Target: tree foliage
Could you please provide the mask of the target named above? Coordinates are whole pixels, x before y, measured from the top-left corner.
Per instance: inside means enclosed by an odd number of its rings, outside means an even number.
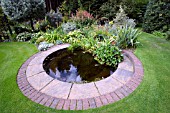
[[[45,4],[44,0],[1,0],[1,5],[4,12],[9,18],[10,20],[21,21],[27,20],[31,18],[35,18],[35,19],[44,17],[45,13]]]
[[[147,32],[151,32],[155,30],[159,30],[164,32],[168,30],[169,28],[170,30],[170,24],[169,26],[170,22],[170,0],[150,0],[150,1],[147,6],[147,10],[146,10],[144,18],[143,29]]]

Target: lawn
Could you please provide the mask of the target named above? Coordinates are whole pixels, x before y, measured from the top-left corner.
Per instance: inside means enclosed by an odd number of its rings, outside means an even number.
[[[83,111],[61,111],[45,107],[41,105],[35,103],[23,96],[23,95],[18,88],[16,81],[17,72],[22,63],[32,55],[38,51],[34,45],[26,43],[20,42],[0,43],[0,112],[3,113],[46,113],[44,112],[53,113],[80,113],[78,112],[85,113],[169,113],[170,111],[170,68],[170,42],[165,40],[146,33],[142,33],[139,37],[141,44],[135,51],[136,56],[142,61],[144,68],[144,78],[142,82],[138,88],[134,92],[124,99],[113,104],[108,105],[100,108]]]

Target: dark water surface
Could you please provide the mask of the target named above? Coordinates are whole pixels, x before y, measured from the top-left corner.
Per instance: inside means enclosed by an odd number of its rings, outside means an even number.
[[[83,83],[87,82],[96,81],[109,76],[115,71],[115,68],[112,68],[108,66],[101,65],[96,61],[94,59],[92,55],[88,53],[86,53],[81,50],[76,50],[73,52],[70,51],[66,49],[62,49],[64,50],[60,50],[53,53],[46,58],[44,62],[44,68],[48,74],[52,77],[57,79],[61,81],[68,82]]]

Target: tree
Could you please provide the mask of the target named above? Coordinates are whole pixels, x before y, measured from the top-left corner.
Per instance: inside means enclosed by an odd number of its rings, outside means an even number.
[[[46,6],[46,11],[49,12],[52,10],[54,10],[56,12],[58,7],[60,7],[58,6],[62,4],[61,3],[65,0],[45,0]]]
[[[9,38],[9,36],[7,32],[8,30],[11,36],[12,35],[12,31],[8,20],[6,15],[4,14],[1,6],[0,7],[0,43],[2,41],[2,37],[7,38]]]
[[[44,18],[45,16],[45,4],[44,0],[1,0],[1,5],[4,12],[9,18],[10,20],[19,21],[19,22],[22,21],[30,20],[31,22],[31,26],[34,31],[33,22],[32,18],[33,19],[35,19]]]
[[[155,30],[161,31],[165,32],[169,30],[167,29],[170,29],[170,0],[150,0],[150,1],[147,6],[147,9],[145,13],[144,18],[143,27],[144,31],[149,32],[151,32]]]

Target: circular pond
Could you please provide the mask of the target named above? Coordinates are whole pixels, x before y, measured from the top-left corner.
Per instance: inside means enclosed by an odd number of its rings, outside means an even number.
[[[70,51],[67,49],[63,49],[53,53],[46,58],[43,66],[46,72],[52,77],[59,80],[64,82],[83,83],[100,80],[109,76],[115,71],[115,68],[99,64],[90,53],[84,52],[84,51],[79,49],[74,51],[75,52]]]

